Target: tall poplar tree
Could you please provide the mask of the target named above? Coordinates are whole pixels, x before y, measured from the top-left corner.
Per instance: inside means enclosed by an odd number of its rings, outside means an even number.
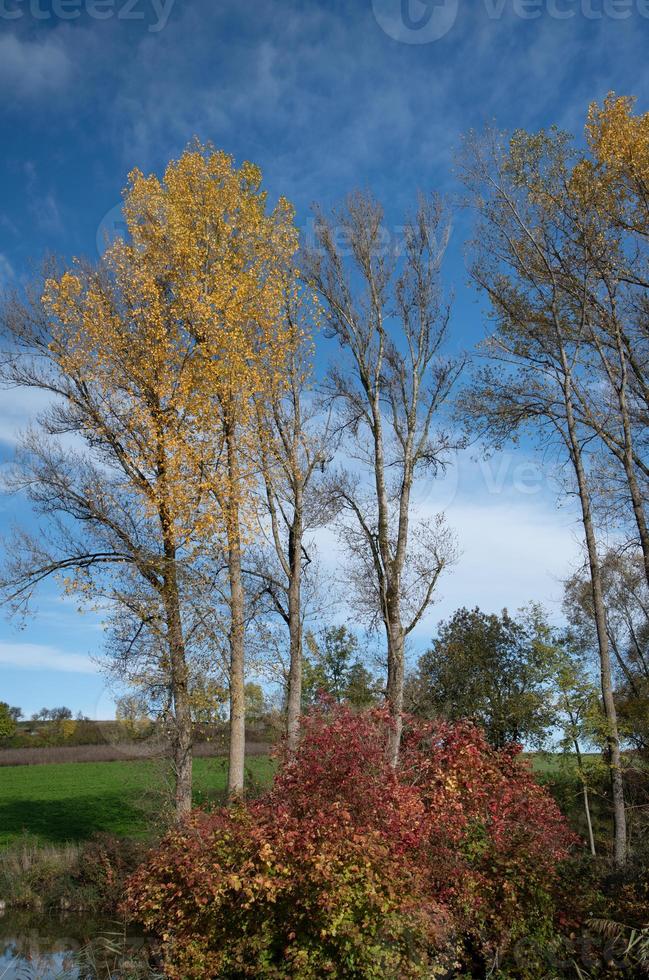
[[[291,206],[283,199],[270,211],[258,168],[247,162],[237,169],[229,155],[196,142],[166,168],[163,178],[132,171],[124,196],[125,238],[113,241],[96,267],[76,261],[69,269],[48,275],[43,289],[10,304],[4,320],[11,350],[5,369],[9,383],[40,389],[57,397],[53,407],[41,417],[40,434],[29,437],[17,476],[43,514],[59,523],[56,544],[44,554],[37,540],[7,577],[7,594],[22,596],[42,577],[69,567],[75,574],[68,587],[81,587],[88,568],[134,569],[149,585],[164,617],[176,727],[177,810],[186,812],[191,802],[191,724],[181,588],[191,564],[219,542],[227,553],[230,617],[230,794],[243,792],[245,737],[244,696],[244,622],[241,551],[258,474],[251,447],[255,441],[255,396],[281,387],[292,341],[283,310],[297,239]],[[54,437],[74,432],[81,448],[68,451]],[[100,547],[88,549],[78,527],[95,532]]]

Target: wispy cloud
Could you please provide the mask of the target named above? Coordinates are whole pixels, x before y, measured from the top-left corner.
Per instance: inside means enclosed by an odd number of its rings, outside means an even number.
[[[9,667],[31,671],[38,670],[43,670],[68,673],[76,673],[91,674],[98,673],[99,668],[89,657],[73,653],[67,653],[60,649],[52,646],[32,643],[8,642],[0,642],[0,664]]]
[[[66,50],[59,41],[55,34],[40,40],[24,39],[13,33],[4,33],[0,38],[0,81],[7,100],[11,98],[21,101],[44,97],[49,97],[67,86],[72,76],[72,63]]]
[[[51,234],[59,234],[63,229],[63,224],[58,203],[55,197],[50,191],[42,195],[35,194],[31,201],[29,207],[31,213],[34,217],[40,228]]]
[[[440,578],[435,601],[412,635],[413,646],[419,649],[432,637],[437,623],[461,606],[478,606],[487,612],[497,612],[505,607],[514,610],[534,600],[545,605],[553,619],[561,619],[562,582],[579,563],[581,550],[578,525],[570,513],[560,514],[545,496],[528,499],[505,492],[501,498],[468,500],[456,498],[446,505],[446,515],[449,525],[456,531],[460,560]],[[332,528],[315,533],[319,556],[328,571],[344,582],[345,559],[344,550]],[[418,508],[418,516],[431,516],[438,506],[423,503]]]
[[[547,16],[529,23],[509,13],[496,21],[488,16],[484,4],[462,3],[457,24],[446,38],[430,45],[414,46],[397,43],[380,29],[369,3],[353,6],[315,4],[300,8],[280,0],[268,0],[251,10],[231,0],[217,4],[197,3],[178,7],[173,21],[161,35],[142,35],[136,58],[118,66],[110,124],[112,140],[120,143],[129,160],[147,167],[174,153],[195,133],[261,162],[272,180],[282,180],[282,189],[305,201],[328,195],[332,186],[372,183],[390,186],[392,196],[411,195],[413,175],[424,185],[448,171],[459,133],[494,117],[504,125],[535,126],[548,118],[581,126],[586,105],[613,83],[603,66],[615,62],[615,85],[626,84],[637,91],[649,73],[643,53],[649,26],[648,21],[589,21],[581,16],[566,22]]]

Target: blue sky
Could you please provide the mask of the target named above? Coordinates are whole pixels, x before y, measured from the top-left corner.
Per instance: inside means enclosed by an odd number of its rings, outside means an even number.
[[[45,251],[95,256],[104,231],[114,228],[122,185],[130,168],[159,171],[194,134],[262,167],[271,198],[283,193],[296,204],[299,224],[307,231],[310,204],[330,204],[355,187],[370,187],[386,204],[388,225],[395,226],[418,188],[456,194],[451,161],[461,133],[495,119],[502,128],[536,128],[553,123],[580,132],[588,103],[612,90],[637,95],[640,110],[649,109],[649,1],[633,0],[358,0],[354,3],[209,0],[0,0],[0,282],[21,281]],[[561,578],[574,563],[578,548],[572,509],[557,509],[545,464],[525,449],[486,462],[465,457],[440,488],[424,489],[427,505],[445,505],[461,539],[462,559],[421,631],[422,644],[438,617],[465,603],[496,609],[539,597],[556,608]],[[22,631],[0,620],[0,697],[31,711],[61,702],[100,718],[110,713],[112,703],[103,678],[88,658],[101,652],[101,623],[47,589],[39,603],[38,614]],[[481,309],[467,285],[463,254],[468,220],[454,209],[453,229],[444,264],[446,280],[455,290],[454,338],[457,346],[471,346],[483,333]],[[15,433],[34,409],[31,400],[15,393],[0,393],[0,454],[10,460]],[[0,500],[2,524],[26,518],[20,501]],[[334,541],[323,535],[324,556],[335,562]]]

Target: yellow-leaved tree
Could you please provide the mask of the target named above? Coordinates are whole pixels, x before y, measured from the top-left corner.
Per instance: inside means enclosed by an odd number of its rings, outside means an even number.
[[[237,169],[229,155],[194,141],[160,178],[132,172],[124,196],[125,237],[112,241],[97,266],[75,261],[69,269],[47,274],[44,287],[9,302],[4,319],[13,351],[4,368],[12,383],[43,389],[58,397],[27,439],[14,477],[57,530],[48,547],[24,534],[4,581],[5,594],[19,602],[47,575],[71,569],[66,588],[107,596],[126,607],[162,644],[161,660],[169,679],[173,714],[177,813],[184,814],[191,804],[191,707],[188,693],[187,600],[204,557],[223,547],[228,557],[230,624],[230,794],[242,793],[244,769],[244,598],[240,557],[258,475],[251,447],[256,444],[254,401],[258,394],[281,388],[293,338],[284,318],[285,290],[298,240],[291,207],[283,199],[269,210],[258,169],[247,162]],[[56,439],[62,433],[74,432],[80,440],[72,452]]]
[[[578,187],[594,196],[601,210],[612,224],[622,233],[645,237],[649,232],[649,113],[634,115],[634,98],[610,93],[601,106],[593,102],[589,109],[586,133],[591,156],[580,162],[576,169],[575,182]],[[642,272],[646,274],[646,256],[644,256]]]
[[[200,376],[194,387],[197,427],[205,441],[219,452],[210,468],[211,494],[217,506],[216,516],[224,532],[228,559],[230,620],[230,742],[228,792],[232,797],[243,793],[245,744],[244,668],[245,603],[242,570],[242,545],[246,535],[258,473],[255,427],[258,420],[253,406],[258,395],[273,396],[286,385],[287,363],[300,339],[286,316],[287,294],[298,292],[293,260],[299,244],[293,209],[283,198],[269,211],[259,168],[246,162],[237,170],[230,156],[194,142],[178,161],[170,163],[162,180],[135,172],[131,177],[124,210],[131,239],[130,254],[144,260],[151,275],[151,287],[159,283],[169,317],[182,328],[185,340],[199,356]],[[196,462],[202,467],[203,457],[199,451]]]

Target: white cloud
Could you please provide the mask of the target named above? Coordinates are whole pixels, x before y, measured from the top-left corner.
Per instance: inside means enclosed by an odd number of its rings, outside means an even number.
[[[0,642],[0,664],[10,667],[27,670],[44,670],[69,673],[95,674],[100,668],[88,657],[80,654],[66,653],[55,647],[40,644]]]
[[[450,507],[447,512],[448,522],[456,529],[461,553],[458,564],[439,584],[440,603],[432,608],[421,628],[429,635],[432,624],[461,606],[478,606],[487,611],[498,611],[505,607],[513,610],[532,600],[541,602],[548,607],[551,614],[558,614],[562,590],[561,582],[572,572],[580,553],[578,528],[573,521],[539,499],[535,502],[516,504],[509,503],[462,504]]]
[[[449,504],[445,512],[449,524],[457,533],[460,555],[458,563],[443,576],[437,589],[437,600],[412,634],[414,653],[432,638],[437,623],[452,614],[457,608],[478,606],[486,612],[497,612],[506,607],[513,611],[533,600],[545,605],[552,619],[559,619],[561,612],[562,581],[569,576],[578,563],[580,555],[579,527],[572,515],[556,509],[546,497],[516,501],[510,493],[503,499],[472,503],[458,500]],[[344,581],[345,555],[334,531],[330,528],[317,532],[318,555],[327,569]],[[432,513],[437,508],[423,505],[420,514]]]
[[[22,40],[14,34],[7,33],[0,37],[0,83],[7,94],[12,93],[18,99],[27,99],[50,94],[66,86],[71,76],[72,66],[67,53],[53,36],[43,41]]]
[[[215,3],[198,2],[177,7],[172,26],[156,35],[142,34],[137,59],[117,59],[111,138],[121,145],[129,164],[158,165],[196,132],[263,164],[268,183],[276,182],[299,203],[325,198],[336,179],[349,186],[380,183],[396,168],[401,180],[389,184],[390,197],[412,196],[414,171],[422,185],[445,179],[459,133],[496,116],[499,124],[533,127],[550,117],[581,128],[588,101],[611,82],[605,68],[614,63],[619,90],[642,91],[646,79],[644,21],[616,22],[606,17],[594,23],[580,16],[566,22],[549,16],[529,23],[512,13],[494,21],[483,4],[462,4],[456,26],[442,41],[428,45],[397,44],[380,29],[369,3],[358,6],[311,5],[299,10],[281,0],[256,5],[254,15],[233,0]],[[587,67],[575,77],[575,59],[587,59]],[[517,98],[523,84],[525,99]],[[568,89],[571,99],[558,95]]]

